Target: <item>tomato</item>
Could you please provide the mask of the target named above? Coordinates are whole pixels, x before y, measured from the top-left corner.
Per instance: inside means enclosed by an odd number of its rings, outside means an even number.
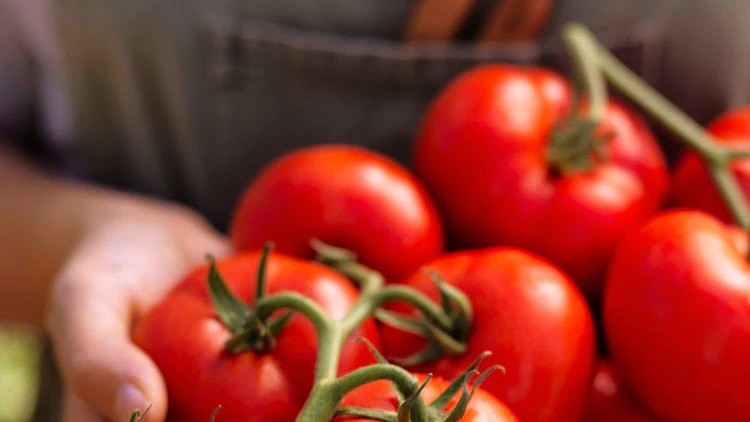
[[[702,161],[695,152],[688,151],[681,158],[675,168],[671,193],[671,203],[678,207],[687,207],[703,211],[718,217],[727,223],[734,221],[728,209],[719,195]],[[707,129],[720,144],[742,147],[750,147],[750,106],[731,111],[719,117],[708,125]],[[745,198],[750,200],[750,159],[740,159],[733,162],[730,167],[744,194]]]
[[[344,399],[342,406],[352,406],[391,411],[396,411],[398,407],[398,400],[389,381],[377,381],[362,386],[350,392]],[[458,421],[465,422],[517,422],[518,420],[504,404],[481,388],[476,388],[463,417]],[[440,377],[433,377],[422,391],[421,396],[428,405],[442,393],[451,383]],[[460,396],[459,391],[443,410],[448,412],[454,408]],[[337,417],[334,421],[349,422],[366,420],[354,417]],[[414,374],[421,384],[427,377],[423,374]],[[489,377],[502,376],[499,374],[493,374]]]
[[[601,361],[597,364],[588,398],[584,415],[582,422],[658,422],[662,420],[654,415],[641,403],[633,395],[623,383],[612,367],[610,363],[605,361]]]
[[[604,326],[613,363],[626,382],[651,410],[666,419],[686,422],[711,421],[733,422],[750,420],[750,360],[750,268],[748,264],[746,234],[702,212],[681,210],[660,215],[626,238],[615,254],[605,288],[603,308]]]
[[[664,158],[654,137],[645,124],[625,106],[614,101],[608,101],[598,133],[615,135],[603,148],[603,158],[595,159],[592,169],[560,174],[552,169],[548,156],[554,126],[561,122],[571,108],[571,89],[558,74],[539,68],[521,68],[508,65],[486,65],[465,73],[446,87],[429,108],[415,143],[413,169],[432,195],[444,220],[448,236],[460,249],[504,245],[521,247],[543,256],[563,268],[581,287],[589,298],[596,300],[609,258],[623,235],[640,224],[659,207],[666,192],[669,178]]]
[[[236,208],[230,232],[233,244],[239,250],[259,248],[267,241],[273,241],[279,252],[302,257],[314,257],[309,244],[312,237],[329,244],[349,249],[357,253],[360,262],[384,274],[387,280],[398,280],[427,260],[441,252],[443,247],[443,229],[436,210],[422,186],[408,170],[388,158],[359,147],[339,145],[324,145],[296,151],[282,157],[268,165],[249,185]]]
[[[151,356],[164,375],[169,397],[168,421],[206,422],[217,405],[222,406],[219,420],[224,421],[294,421],[311,390],[317,351],[317,335],[311,323],[300,314],[294,315],[278,336],[276,346],[268,353],[247,352],[236,354],[227,353],[223,346],[232,334],[219,320],[209,297],[206,278],[209,270],[203,267],[192,272],[158,305],[139,322],[134,333],[135,342]],[[320,304],[328,313],[337,318],[343,317],[357,299],[358,292],[346,278],[321,265],[273,253],[269,258],[266,274],[267,292],[295,291],[309,297]],[[218,262],[218,268],[229,288],[237,297],[250,303],[254,299],[259,253],[246,253]],[[342,373],[374,361],[371,351],[357,339],[364,337],[379,346],[379,337],[373,321],[369,320],[354,332],[343,348],[339,369]]]
[[[457,377],[485,350],[493,353],[483,361],[483,365],[503,365],[506,374],[492,374],[481,387],[501,400],[524,422],[549,421],[579,421],[589,386],[594,362],[595,343],[592,318],[584,299],[569,277],[545,260],[519,249],[499,247],[483,250],[458,252],[442,256],[426,264],[467,295],[473,304],[474,321],[466,342],[467,350],[462,356],[446,357],[414,367],[415,371],[432,373],[451,380]],[[423,346],[423,340],[411,334],[386,326],[381,329],[384,353],[389,359],[409,357]],[[438,301],[438,291],[430,277],[420,271],[404,282]],[[404,312],[401,306],[394,311]]]

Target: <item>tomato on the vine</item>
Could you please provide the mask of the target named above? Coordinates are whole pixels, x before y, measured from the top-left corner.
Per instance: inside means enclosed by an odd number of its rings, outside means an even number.
[[[134,332],[134,341],[149,354],[163,373],[169,396],[168,420],[183,422],[207,422],[216,407],[222,405],[219,421],[293,421],[305,402],[312,388],[317,352],[317,335],[312,323],[301,315],[293,315],[277,337],[275,346],[268,352],[258,353],[249,351],[236,354],[225,351],[225,343],[232,335],[218,318],[210,298],[207,283],[208,267],[201,267],[192,272],[159,304],[138,323]],[[286,291],[298,292],[318,303],[333,317],[341,319],[359,297],[356,288],[342,275],[319,264],[273,253],[268,259],[265,275],[267,292],[271,294]],[[257,272],[261,254],[256,252],[237,255],[218,262],[218,270],[235,296],[251,305],[255,296]],[[344,373],[375,361],[371,352],[359,339],[364,337],[377,346],[381,342],[373,320],[368,320],[354,331],[345,344],[341,353],[339,372]]]
[[[750,420],[750,359],[750,268],[747,251],[747,234],[700,211],[680,210],[665,213],[655,218],[625,239],[614,256],[605,287],[603,309],[604,326],[613,363],[625,381],[650,409],[666,419],[687,422],[703,422],[708,421],[737,422]]]
[[[724,202],[721,198],[705,166],[697,153],[690,150],[681,157],[675,168],[670,199],[673,206],[691,208],[703,211],[716,216],[726,222],[734,222],[733,218]],[[744,107],[726,113],[716,119],[708,125],[707,130],[721,145],[750,148],[750,107]],[[731,172],[740,185],[746,199],[750,201],[750,158],[744,158],[733,161],[730,165]]]
[[[608,260],[620,239],[658,209],[667,190],[668,171],[657,142],[645,123],[624,105],[611,100],[607,102],[602,120],[597,129],[569,120],[573,106],[569,84],[557,74],[541,68],[521,68],[508,65],[485,65],[462,75],[445,88],[428,110],[416,140],[413,162],[415,172],[433,196],[443,217],[448,236],[458,247],[517,246],[541,255],[563,268],[575,280],[590,299],[596,300]]]
[[[443,230],[436,209],[422,186],[408,170],[391,159],[360,147],[341,145],[323,145],[302,149],[283,156],[268,165],[248,186],[236,208],[230,232],[233,245],[239,250],[258,248],[268,241],[273,241],[279,252],[301,257],[315,257],[310,245],[311,238],[317,238],[328,244],[348,249],[356,253],[360,262],[382,273],[388,281],[396,281],[443,250]]]
[[[355,389],[348,393],[343,400],[342,407],[351,406],[390,411],[396,411],[398,407],[398,400],[393,387],[389,381],[380,380],[372,383],[366,384]],[[503,403],[480,387],[477,387],[474,391],[465,413],[459,422],[518,422],[518,420],[508,408]],[[449,386],[450,382],[440,377],[433,377],[422,391],[421,396],[427,404],[431,403]],[[367,420],[355,417],[342,416],[333,420],[337,422],[364,422]],[[452,398],[443,410],[448,411],[453,410],[459,399],[460,393]],[[413,374],[420,383],[424,382],[427,377],[423,374]],[[501,374],[493,374],[489,376],[501,376]]]
[[[569,277],[547,261],[520,249],[499,247],[483,250],[458,252],[442,256],[424,265],[466,294],[473,306],[474,321],[466,340],[466,351],[458,356],[446,356],[418,365],[412,369],[453,379],[461,374],[477,356],[486,351],[493,353],[482,364],[504,366],[505,374],[494,374],[484,381],[482,388],[504,402],[520,420],[528,422],[549,421],[566,422],[579,420],[589,386],[594,363],[595,345],[592,318],[584,298]],[[387,358],[404,359],[425,346],[424,338],[386,325],[381,330],[384,352]],[[405,284],[413,287],[436,300],[439,296],[438,289],[429,275],[419,272],[406,280]],[[414,312],[396,305],[391,308],[395,312],[410,314]]]

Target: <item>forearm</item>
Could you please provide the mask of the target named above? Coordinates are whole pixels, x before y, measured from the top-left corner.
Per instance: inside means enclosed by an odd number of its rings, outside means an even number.
[[[0,241],[0,321],[7,320],[36,324],[40,322],[50,284],[65,258],[82,233],[86,221],[97,204],[114,201],[117,195],[105,190],[91,187],[58,178],[36,167],[8,149],[0,145]]]

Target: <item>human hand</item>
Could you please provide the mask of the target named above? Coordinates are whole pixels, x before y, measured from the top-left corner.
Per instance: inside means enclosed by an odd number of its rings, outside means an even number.
[[[149,357],[131,341],[131,327],[144,313],[161,299],[190,268],[205,261],[206,254],[220,256],[229,252],[228,242],[197,215],[183,208],[134,197],[116,201],[92,212],[93,218],[87,223],[76,247],[63,267],[51,290],[47,316],[47,325],[66,387],[63,421],[89,422],[110,420],[127,421],[135,409],[142,411],[151,406],[143,421],[155,422],[164,420],[167,406],[166,387],[158,369]]]

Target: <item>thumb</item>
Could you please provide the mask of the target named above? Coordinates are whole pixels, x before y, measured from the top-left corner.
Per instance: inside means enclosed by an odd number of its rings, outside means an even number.
[[[129,421],[131,414],[137,410],[142,414],[151,407],[142,420],[152,422],[164,420],[167,408],[166,388],[159,370],[150,358],[129,340],[128,330],[122,323],[128,320],[102,308],[95,312],[82,312],[82,308],[98,307],[93,304],[82,304],[79,299],[77,313],[72,313],[65,319],[53,320],[49,322],[50,333],[55,346],[61,370],[67,385],[75,396],[79,397],[109,419],[115,421]],[[88,315],[97,315],[90,319]]]

